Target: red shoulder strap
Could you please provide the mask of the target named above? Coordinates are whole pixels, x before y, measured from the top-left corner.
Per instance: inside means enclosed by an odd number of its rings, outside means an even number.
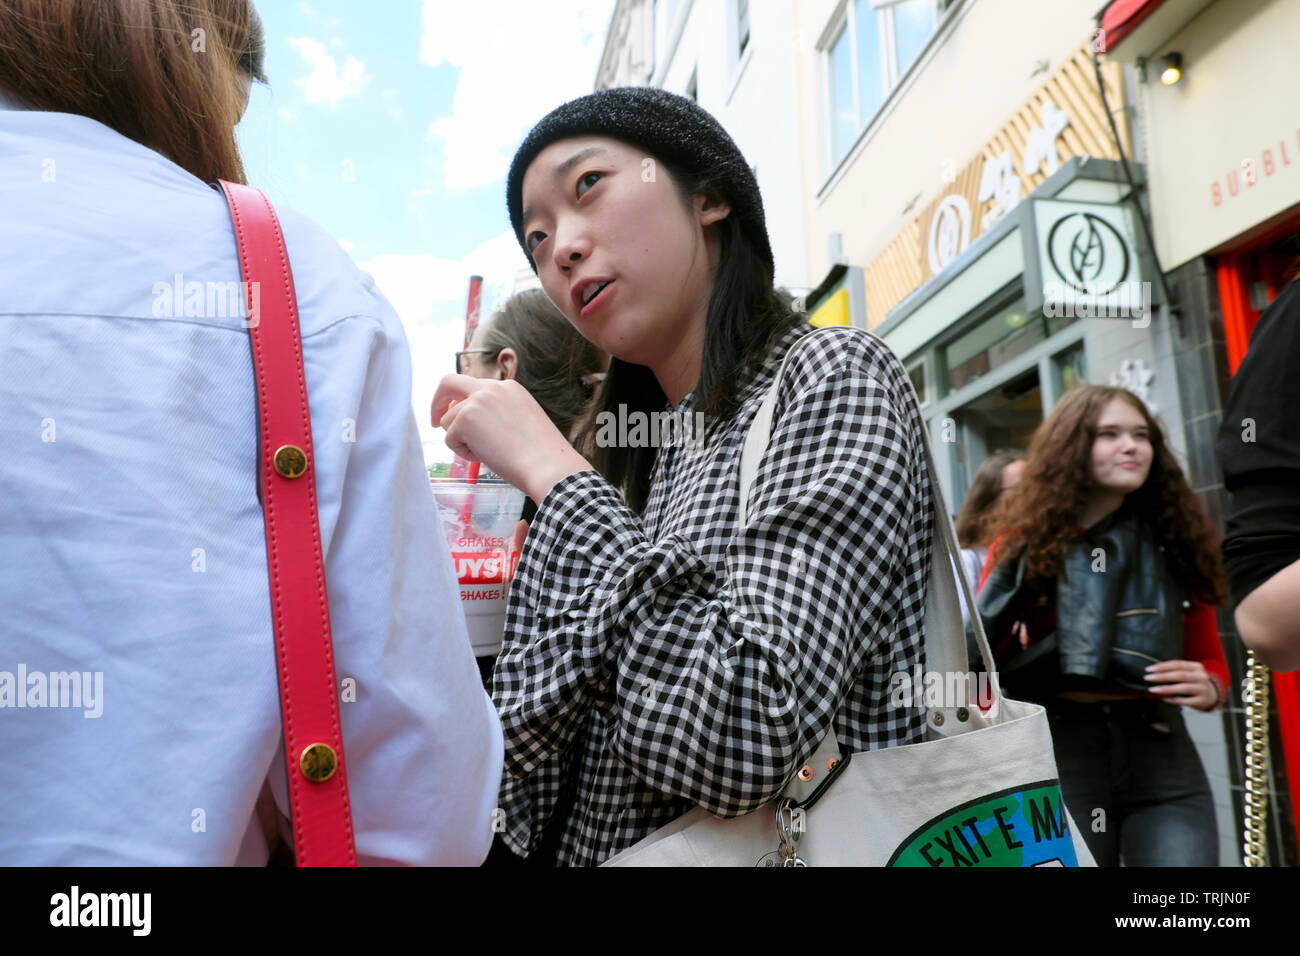
[[[265,522],[270,590],[295,854],[298,866],[355,865],[356,859],[346,777],[317,504],[312,439],[296,300],[290,266],[278,220],[266,196],[255,188],[218,180],[231,209],[245,290],[260,423],[260,484]]]

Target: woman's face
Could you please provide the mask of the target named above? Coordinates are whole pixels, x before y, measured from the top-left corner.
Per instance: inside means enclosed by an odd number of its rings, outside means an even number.
[[[702,228],[727,216],[728,206],[695,196],[689,209],[668,173],[641,150],[607,137],[583,136],[556,141],[541,151],[528,167],[522,180],[523,233],[547,295],[586,339],[623,360],[653,367],[695,332],[701,337],[718,249],[718,238]]]
[[[1092,480],[1098,488],[1127,494],[1140,488],[1145,482],[1149,473],[1153,452],[1146,418],[1129,402],[1121,398],[1114,398],[1103,410],[1098,420],[1096,437],[1093,443],[1091,455]]]

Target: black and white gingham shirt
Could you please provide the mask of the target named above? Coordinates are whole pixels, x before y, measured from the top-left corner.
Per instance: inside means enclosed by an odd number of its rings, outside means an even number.
[[[612,486],[592,470],[569,476],[555,485],[535,515],[510,593],[505,643],[495,669],[493,694],[504,728],[506,769],[500,798],[506,843],[523,856],[534,850],[547,825],[561,826],[558,864],[597,864],[697,805],[724,818],[746,813],[773,799],[820,741],[833,719],[840,746],[860,752],[924,740],[924,709],[890,704],[890,676],[924,666],[922,628],[933,512],[919,423],[904,399],[907,375],[895,356],[876,341],[848,329],[819,335],[791,359],[775,409],[771,440],[751,490],[748,526],[738,527],[739,460],[745,435],[789,345],[811,329],[801,324],[789,330],[760,373],[741,383],[742,408],[731,418],[706,423],[706,442],[659,449],[645,514],[636,515]],[[688,394],[677,409],[689,413],[695,397]]]

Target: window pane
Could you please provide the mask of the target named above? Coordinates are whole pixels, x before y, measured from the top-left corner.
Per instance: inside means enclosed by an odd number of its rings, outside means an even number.
[[[831,92],[832,160],[837,163],[847,151],[853,140],[856,132],[852,83],[850,37],[848,30],[843,30],[831,50]]]
[[[1043,419],[1042,390],[1037,368],[1032,368],[995,388],[985,392],[955,411],[954,417],[973,440],[969,443],[973,451],[981,446],[987,454],[1001,448],[1013,448],[1026,449]],[[981,463],[982,457],[966,463],[971,473]]]
[[[1055,361],[1058,394],[1062,394],[1077,385],[1088,384],[1088,373],[1084,347],[1081,343],[1071,349],[1056,356]]]
[[[883,102],[884,70],[881,56],[879,14],[866,0],[857,0],[854,11],[857,37],[857,52],[859,72],[858,82],[860,111],[860,119],[863,126],[868,124]]]
[[[944,347],[943,354],[949,391],[955,391],[981,376],[990,372],[1047,337],[1049,333],[1044,320],[1027,318],[1024,298],[1018,298],[1015,302],[995,313]]]
[[[926,392],[925,369],[924,362],[910,367],[907,371],[918,398],[918,403],[923,407],[928,404],[928,396]]]
[[[905,0],[893,6],[898,66],[900,76],[908,68],[935,29],[934,4],[933,0]]]

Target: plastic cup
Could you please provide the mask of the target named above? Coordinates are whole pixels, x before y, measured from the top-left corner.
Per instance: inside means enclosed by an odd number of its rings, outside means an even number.
[[[504,630],[507,594],[520,553],[510,546],[514,530],[521,517],[525,494],[500,479],[481,478],[474,483],[461,478],[434,478],[431,483],[443,530],[452,556],[471,646],[476,657],[499,654]]]

